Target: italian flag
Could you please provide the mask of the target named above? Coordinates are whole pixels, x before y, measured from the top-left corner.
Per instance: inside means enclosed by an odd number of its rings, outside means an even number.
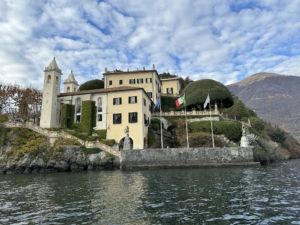
[[[185,93],[183,96],[179,98],[175,101],[176,107],[180,106],[181,104],[185,103]]]

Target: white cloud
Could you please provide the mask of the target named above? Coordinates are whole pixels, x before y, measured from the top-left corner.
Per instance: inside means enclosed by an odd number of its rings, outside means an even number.
[[[51,61],[54,56],[63,72],[65,79],[72,69],[77,80],[81,83],[89,79],[101,78],[105,67],[110,70],[117,69],[133,69],[145,67],[150,69],[154,63],[159,73],[168,72],[176,74],[183,77],[188,76],[195,80],[206,78],[212,78],[226,84],[235,82],[255,73],[263,71],[283,73],[300,76],[300,42],[298,35],[300,28],[300,19],[298,15],[300,8],[300,2],[296,0],[286,1],[275,0],[249,1],[224,1],[220,0],[204,1],[181,0],[175,2],[170,0],[160,1],[122,1],[118,0],[104,1],[79,1],[61,0],[37,1],[33,2],[28,0],[18,1],[5,0],[0,2],[0,79],[5,82],[15,82],[25,84],[32,84],[41,88],[43,81],[43,70]]]

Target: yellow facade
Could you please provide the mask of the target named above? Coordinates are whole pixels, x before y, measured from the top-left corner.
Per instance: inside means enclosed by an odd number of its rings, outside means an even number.
[[[129,137],[133,140],[133,149],[143,149],[147,146],[148,128],[151,118],[151,101],[148,96],[143,89],[134,90],[121,92],[112,92],[108,94],[108,106],[109,112],[107,116],[108,124],[107,135],[107,139],[115,139],[116,143],[120,143],[125,136],[124,128],[125,129],[127,125],[129,128]],[[136,99],[132,102],[129,101],[133,99],[131,98]],[[121,117],[121,121],[117,120]]]
[[[79,99],[81,103],[88,100],[95,101],[95,105],[97,108],[96,122],[97,121],[95,129],[97,130],[106,129],[107,133],[106,139],[114,139],[118,143],[122,142],[125,137],[124,129],[128,126],[129,128],[129,136],[132,141],[134,149],[142,149],[147,148],[148,128],[151,118],[151,109],[152,101],[144,90],[143,88],[128,87],[124,86],[125,87],[100,89],[87,91],[67,93],[63,93],[58,96],[60,104],[70,104],[75,105],[75,111],[74,122],[77,122],[76,116],[77,116],[76,108],[78,99]],[[101,111],[98,110],[99,103],[101,103]],[[98,121],[100,117],[102,121]]]
[[[179,95],[180,87],[179,78],[170,78],[168,79],[161,79],[162,85],[162,93],[165,94],[170,94]]]
[[[159,97],[159,96],[162,84],[160,80],[156,70],[145,70],[129,71],[125,72],[116,70],[115,71],[107,72],[103,73],[104,81],[104,87],[106,88],[119,87],[125,86],[140,87],[144,89],[154,103],[154,105]]]

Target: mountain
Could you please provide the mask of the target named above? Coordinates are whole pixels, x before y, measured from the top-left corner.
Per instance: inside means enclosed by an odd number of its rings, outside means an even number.
[[[266,121],[279,126],[294,136],[300,142],[300,77],[295,76],[283,75],[262,72],[253,75],[239,82],[233,84],[227,85],[228,89],[242,100],[245,105],[255,111],[259,117]]]

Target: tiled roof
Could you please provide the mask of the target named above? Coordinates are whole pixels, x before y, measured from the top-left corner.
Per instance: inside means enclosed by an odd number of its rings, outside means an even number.
[[[161,79],[161,81],[165,81],[178,80],[181,78],[177,77],[175,78],[169,78]]]
[[[107,72],[103,73],[103,75],[108,75],[119,74],[117,75],[124,74],[136,73],[147,72],[154,72],[158,73],[157,72],[156,70],[139,70],[127,71],[113,70],[115,71]]]
[[[58,97],[68,96],[77,95],[91,94],[98,93],[104,93],[115,92],[122,91],[139,90],[143,90],[144,92],[144,89],[140,87],[124,86],[120,87],[117,87],[101,89],[97,89],[81,91],[72,92],[60,93],[60,95]]]

